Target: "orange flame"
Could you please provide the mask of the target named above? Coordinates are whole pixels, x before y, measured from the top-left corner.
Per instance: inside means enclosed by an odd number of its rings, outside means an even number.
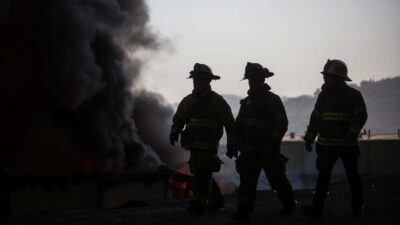
[[[170,184],[171,196],[173,199],[190,198],[193,196],[193,193],[188,184],[188,182],[182,182],[172,179],[171,183]],[[184,174],[191,175],[188,167],[186,165],[177,170],[177,172]]]

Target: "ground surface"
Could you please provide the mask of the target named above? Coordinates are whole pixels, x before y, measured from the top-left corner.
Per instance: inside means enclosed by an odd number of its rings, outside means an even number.
[[[262,191],[258,192],[255,212],[251,216],[251,221],[242,224],[266,224],[272,225],[277,224],[283,225],[294,224],[298,225],[313,224],[341,225],[344,224],[365,225],[380,224],[385,225],[400,224],[400,176],[394,177],[384,177],[372,176],[374,177],[363,177],[365,192],[366,208],[365,214],[360,218],[353,218],[351,215],[351,208],[348,184],[346,181],[332,184],[329,198],[327,200],[327,206],[323,218],[320,220],[313,219],[303,215],[300,210],[296,210],[294,214],[289,217],[281,218],[278,213],[280,206],[278,199],[272,191]],[[188,200],[175,200],[152,203],[148,206],[142,207],[83,212],[82,211],[51,214],[39,214],[15,218],[5,224],[18,225],[65,225],[69,224],[82,225],[129,225],[133,224],[150,225],[165,225],[169,224],[178,225],[196,224],[207,225],[241,224],[230,220],[229,214],[235,210],[235,195],[226,196],[226,205],[223,211],[215,213],[207,213],[203,216],[194,216],[187,213],[185,209]],[[304,190],[300,191],[296,191],[296,196],[299,201],[307,204],[311,201],[312,194],[312,190]]]

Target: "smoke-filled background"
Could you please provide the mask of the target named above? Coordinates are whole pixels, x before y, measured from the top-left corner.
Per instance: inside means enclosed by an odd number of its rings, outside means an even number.
[[[168,139],[168,131],[173,109],[164,103],[164,99],[156,93],[140,90],[136,85],[140,79],[141,68],[145,62],[139,57],[143,51],[156,51],[162,46],[161,42],[148,27],[147,23],[149,19],[147,6],[143,0],[70,0],[66,1],[48,0],[25,1],[21,0],[2,0],[0,4],[0,75],[0,97],[2,105],[0,112],[0,165],[13,173],[20,174],[32,173],[37,174],[83,172],[90,172],[97,169],[109,171],[153,171],[163,162],[177,168],[184,163],[183,151],[169,146]],[[132,90],[138,90],[133,95]]]

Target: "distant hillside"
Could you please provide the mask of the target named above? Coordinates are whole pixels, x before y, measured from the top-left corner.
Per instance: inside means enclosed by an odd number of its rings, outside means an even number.
[[[294,132],[299,135],[303,135],[304,134],[308,124],[311,112],[312,111],[316,100],[315,96],[302,95],[298,97],[292,98],[288,98],[283,101],[285,107],[289,122],[288,132]]]
[[[389,78],[377,81],[362,81],[359,86],[354,87],[361,91],[364,96],[369,116],[367,123],[365,127],[371,129],[375,133],[395,133],[400,127],[400,76],[392,78]]]
[[[371,129],[372,134],[392,134],[397,132],[397,129],[400,129],[400,76],[392,78],[388,78],[376,81],[372,80],[366,81],[362,81],[359,85],[351,84],[349,85],[360,91],[363,95],[366,103],[369,116],[367,123],[365,126],[366,129]],[[307,95],[297,96],[299,97],[286,98],[281,96],[288,116],[289,124],[288,132],[294,132],[298,135],[303,135],[308,124],[310,115],[316,101],[316,98],[320,91],[318,88],[313,96]],[[240,107],[240,101],[243,97],[229,94],[231,95],[224,95],[225,100],[229,103],[235,116],[237,115]],[[174,107],[176,108],[177,104],[175,102]]]

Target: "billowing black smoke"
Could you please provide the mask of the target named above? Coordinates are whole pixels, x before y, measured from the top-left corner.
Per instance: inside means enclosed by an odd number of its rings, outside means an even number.
[[[138,134],[141,138],[141,140],[151,146],[163,162],[174,169],[180,169],[187,162],[184,160],[188,158],[188,151],[174,147],[169,144],[169,135],[172,117],[174,112],[173,107],[165,104],[164,97],[159,94],[143,90],[135,91],[134,98],[135,107],[132,115],[138,130]]]
[[[0,38],[0,99],[3,106],[0,113],[0,163],[16,173],[34,172],[41,173],[89,170],[94,168],[111,171],[154,170],[161,162],[157,154],[141,140],[131,114],[135,106],[134,100],[130,90],[140,74],[142,62],[135,53],[145,50],[156,50],[160,43],[147,26],[148,19],[147,6],[143,0],[37,0],[33,1],[15,0],[2,0],[0,4],[0,29],[2,34]],[[146,100],[141,99],[137,104],[143,104]]]

